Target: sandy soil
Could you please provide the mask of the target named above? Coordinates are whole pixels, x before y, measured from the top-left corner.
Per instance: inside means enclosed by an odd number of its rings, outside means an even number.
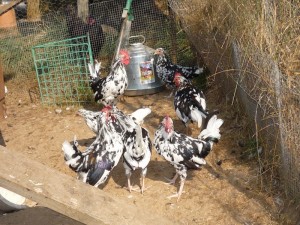
[[[165,198],[176,191],[178,186],[165,185],[165,177],[171,178],[174,174],[174,168],[157,155],[154,148],[146,179],[146,186],[150,188],[142,195],[137,192],[130,193],[124,188],[126,181],[123,167],[121,163],[114,169],[109,180],[102,188],[107,193],[136,205],[144,209],[159,213],[182,224],[220,224],[224,225],[245,224],[280,224],[275,219],[277,215],[278,208],[273,198],[264,193],[258,192],[256,187],[258,166],[254,160],[241,159],[241,153],[246,150],[237,144],[243,137],[245,124],[232,108],[225,104],[215,90],[211,90],[206,93],[209,109],[220,109],[219,117],[225,120],[222,130],[222,137],[207,159],[208,164],[200,170],[188,172],[188,176],[184,189],[184,193],[179,203],[174,199]],[[28,89],[22,81],[11,80],[6,83],[9,92],[6,98],[8,118],[0,122],[1,131],[4,144],[10,150],[25,153],[28,157],[75,178],[76,174],[68,168],[64,161],[61,146],[64,140],[72,140],[75,134],[83,151],[92,142],[94,135],[85,124],[83,119],[75,114],[79,107],[71,107],[68,111],[64,106],[61,113],[54,112],[58,107],[49,108],[43,107],[37,99],[31,102],[28,93]],[[164,91],[157,94],[137,97],[125,97],[125,102],[119,102],[117,106],[125,112],[129,113],[143,106],[150,106],[153,112],[146,118],[144,126],[149,129],[152,137],[164,115],[169,114],[175,121],[175,129],[180,132],[186,132],[185,128],[177,118],[173,106],[173,99],[164,98],[170,91]],[[133,183],[139,186],[139,172],[133,174]],[[197,136],[199,132],[194,125],[191,125],[193,137]],[[216,162],[222,160],[220,167]]]

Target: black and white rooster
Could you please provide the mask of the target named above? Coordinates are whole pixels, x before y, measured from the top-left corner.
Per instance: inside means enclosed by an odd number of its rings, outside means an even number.
[[[174,78],[174,82],[177,88],[174,99],[174,106],[176,114],[183,123],[187,127],[189,122],[196,122],[200,129],[202,125],[203,119],[208,119],[209,115],[206,109],[206,102],[205,97],[202,91],[195,87],[183,76],[177,73]]]
[[[126,132],[124,136],[125,142],[126,147],[123,156],[123,165],[125,169],[125,173],[127,177],[129,191],[131,192],[132,188],[130,180],[133,171],[138,170],[136,169],[141,169],[141,193],[143,193],[145,189],[145,177],[147,173],[147,168],[151,158],[152,150],[152,144],[148,130],[138,125],[137,124],[133,132]]]
[[[94,93],[95,102],[99,102],[105,105],[109,105],[111,106],[116,104],[116,99],[119,95],[123,95],[128,85],[128,80],[126,71],[124,65],[129,65],[129,53],[125,50],[120,50],[119,55],[112,66],[110,73],[106,77],[100,78],[99,76],[101,65],[97,60],[95,65],[89,63],[88,65],[90,73],[90,79],[91,77],[90,85]]]
[[[220,128],[223,123],[223,119],[217,119],[217,115],[213,115],[210,119],[207,125],[206,129],[203,130],[197,138],[193,138],[186,135],[175,132],[172,119],[168,116],[164,118],[158,129],[155,133],[154,145],[158,154],[175,167],[176,173],[173,179],[171,179],[170,184],[175,184],[176,179],[180,176],[180,184],[179,191],[175,195],[169,196],[169,198],[176,197],[178,202],[183,191],[184,183],[187,176],[187,169],[195,169],[199,168],[206,163],[205,158],[209,153],[212,149],[213,143],[217,143],[221,136],[220,133]]]
[[[153,62],[153,64],[154,70],[157,75],[166,86],[167,88],[172,90],[170,97],[171,97],[175,88],[174,77],[175,79],[175,74],[178,73],[185,77],[188,80],[192,80],[192,79],[201,75],[204,75],[206,72],[205,68],[196,67],[196,66],[191,67],[183,66],[172,63],[168,56],[165,53],[164,49],[162,48],[157,48],[154,53]]]
[[[97,136],[94,142],[82,153],[78,148],[78,144],[75,138],[72,146],[67,140],[62,145],[62,149],[64,154],[64,158],[68,166],[74,171],[78,173],[78,179],[82,180],[82,181],[94,186],[97,187],[106,181],[110,173],[113,169],[118,163],[123,153],[124,145],[122,134],[122,128],[120,125],[119,121],[115,119],[112,113],[112,107],[108,106],[102,109],[102,113],[99,117],[101,125],[99,128]]]

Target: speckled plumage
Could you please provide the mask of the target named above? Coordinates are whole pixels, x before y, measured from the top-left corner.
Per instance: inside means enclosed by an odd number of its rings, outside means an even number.
[[[206,110],[206,102],[205,97],[202,91],[195,87],[191,84],[182,76],[176,74],[175,80],[178,87],[177,91],[175,93],[174,102],[174,106],[176,114],[183,123],[187,126],[188,122],[197,122],[199,129],[202,125],[202,120],[208,118],[208,113]]]
[[[219,129],[223,122],[223,120],[219,119],[218,120],[215,114],[210,120],[207,127],[200,133],[199,138],[193,138],[186,135],[178,133],[174,131],[173,122],[171,118],[167,116],[164,118],[158,129],[155,133],[154,145],[157,152],[160,155],[167,161],[175,167],[176,174],[171,183],[175,183],[178,175],[181,181],[181,185],[179,191],[176,196],[179,199],[182,192],[184,180],[186,179],[187,175],[187,169],[198,169],[201,165],[206,164],[205,158],[210,152],[212,148],[214,142],[217,142],[220,138]],[[205,135],[201,135],[203,131]]]
[[[128,182],[128,188],[130,192],[132,189],[130,181],[131,175],[134,170],[141,169],[141,175],[142,179],[141,192],[144,193],[144,180],[147,172],[147,168],[151,158],[151,154],[152,144],[149,133],[145,128],[141,127],[141,124],[146,116],[150,114],[151,110],[148,108],[141,108],[132,113],[133,114],[126,115],[120,111],[116,112],[115,116],[120,122],[123,127],[123,139],[124,143],[123,164],[127,178]]]
[[[153,66],[155,71],[157,75],[166,86],[168,88],[172,90],[176,88],[175,87],[174,78],[176,73],[179,73],[187,79],[190,80],[205,73],[205,69],[203,68],[198,67],[194,66],[190,67],[186,66],[182,66],[177,64],[172,63],[168,56],[165,53],[164,49],[162,48],[157,48],[155,52],[153,59]]]
[[[67,165],[73,170],[78,173],[78,178],[84,182],[97,187],[106,181],[109,175],[112,170],[118,163],[122,155],[124,147],[123,137],[121,132],[122,128],[118,120],[116,120],[112,114],[110,109],[105,109],[102,114],[100,114],[98,118],[102,126],[98,128],[98,133],[96,138],[94,142],[83,152],[78,150],[77,145],[73,144],[73,147],[68,141],[64,141],[62,149],[64,153],[64,157]]]
[[[123,95],[128,86],[128,80],[127,75],[124,64],[129,64],[129,57],[127,51],[125,56],[120,56],[114,63],[109,74],[105,77],[101,78],[98,76],[99,70],[96,69],[97,63],[95,66],[91,64],[87,65],[89,66],[91,80],[90,81],[90,85],[92,89],[94,94],[94,98],[96,102],[99,102],[105,105],[114,105],[117,97],[120,95]],[[125,57],[125,60],[122,58]]]
[[[126,141],[125,145],[126,147],[123,156],[123,164],[128,181],[128,188],[130,192],[132,188],[130,181],[131,176],[133,171],[138,170],[136,169],[141,169],[142,184],[141,185],[141,192],[143,193],[145,188],[144,184],[144,180],[147,173],[147,169],[151,158],[152,150],[152,144],[149,133],[146,129],[141,127],[137,125],[133,132],[126,132],[124,136],[125,141]]]
[[[199,168],[203,164],[205,164],[204,158],[208,155],[211,149],[211,145],[203,140],[191,137],[184,134],[178,133],[172,127],[169,134],[165,129],[166,127],[165,123],[166,119],[165,117],[158,129],[155,133],[154,145],[158,154],[162,156],[175,167],[176,171],[184,178],[186,178],[186,172],[188,168]],[[168,120],[172,120],[169,117]]]
[[[102,116],[100,115],[104,113],[100,111],[97,112],[84,109],[79,109],[78,112],[79,115],[83,117],[88,127],[96,134],[100,133],[99,132],[99,125],[100,119],[98,118]]]
[[[140,108],[128,115],[125,114],[121,111],[115,106],[112,106],[110,113],[114,120],[118,122],[118,126],[116,127],[116,131],[121,135],[123,144],[123,164],[125,169],[125,173],[128,179],[128,186],[131,191],[130,178],[133,170],[141,169],[142,181],[144,184],[144,179],[146,175],[147,171],[147,167],[150,161],[152,144],[150,138],[149,133],[146,129],[141,127],[141,123],[142,124],[145,117],[151,113],[151,108]],[[83,116],[88,126],[97,134],[101,130],[102,124],[105,121],[101,120],[105,112],[95,112],[83,109],[81,109],[77,112],[82,116]],[[144,191],[144,186],[142,183],[142,192]]]

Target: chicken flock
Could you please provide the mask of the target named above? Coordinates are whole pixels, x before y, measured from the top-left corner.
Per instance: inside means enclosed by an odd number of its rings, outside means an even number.
[[[147,116],[151,113],[151,109],[147,107],[138,109],[130,114],[126,114],[117,107],[118,97],[123,95],[128,85],[128,80],[125,67],[130,63],[130,57],[125,48],[119,51],[108,75],[104,77],[100,76],[101,62],[89,63],[90,79],[90,86],[93,91],[95,101],[102,104],[101,110],[96,112],[81,108],[78,113],[85,121],[88,127],[95,133],[96,137],[93,143],[81,152],[75,136],[73,142],[65,141],[62,146],[65,162],[72,170],[76,172],[80,180],[96,187],[104,183],[109,177],[110,173],[117,164],[122,160],[127,181],[127,187],[129,191],[136,190],[132,187],[130,179],[133,171],[141,170],[141,181],[140,190],[142,194],[146,190],[145,179],[147,173],[147,168],[151,160],[152,148],[175,168],[175,175],[168,184],[174,184],[179,176],[180,184],[178,192],[174,195],[169,196],[169,198],[176,197],[178,202],[181,197],[188,169],[197,169],[206,163],[205,158],[213,148],[213,144],[217,143],[221,137],[220,130],[224,120],[218,118],[215,111],[211,112],[207,110],[205,97],[202,91],[193,85],[192,79],[203,74],[204,68],[194,67],[186,67],[174,64],[169,59],[162,48],[158,48],[153,55],[153,69],[166,87],[175,90],[174,103],[174,108],[179,120],[187,127],[194,121],[199,129],[199,137],[192,137],[186,134],[176,132],[172,118],[165,114],[154,135],[154,140],[151,140],[149,132],[143,125]]]

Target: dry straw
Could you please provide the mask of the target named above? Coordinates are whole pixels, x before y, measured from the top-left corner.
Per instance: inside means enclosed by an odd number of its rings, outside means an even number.
[[[249,99],[255,102],[257,107],[252,114],[256,140],[264,145],[264,154],[258,157],[259,167],[261,172],[258,177],[265,189],[272,191],[280,176],[282,182],[285,186],[287,194],[296,199],[300,197],[300,179],[299,175],[300,161],[299,149],[300,145],[299,131],[300,103],[299,99],[300,91],[300,18],[299,14],[300,6],[296,1],[251,0],[247,1],[231,0],[168,0],[169,4],[181,21],[182,26],[189,36],[195,46],[211,67],[215,69],[213,78],[224,76],[229,77],[235,84],[235,89],[242,89]],[[234,91],[233,103],[236,96]],[[267,182],[262,182],[266,178]]]

